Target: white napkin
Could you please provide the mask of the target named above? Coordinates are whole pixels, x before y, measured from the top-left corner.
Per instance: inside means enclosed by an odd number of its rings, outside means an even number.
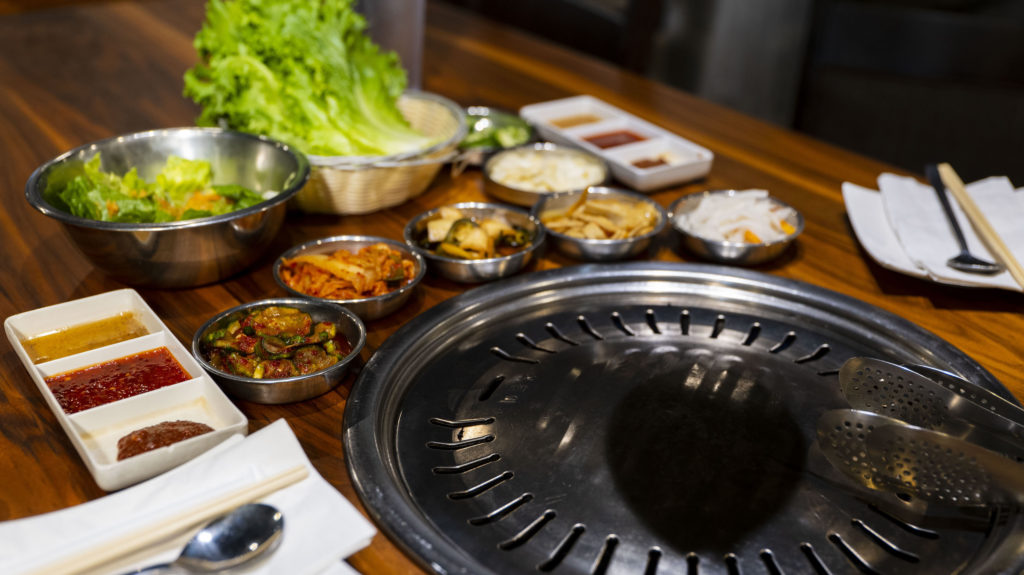
[[[352,572],[341,560],[369,544],[376,531],[355,507],[317,473],[285,420],[279,420],[247,437],[235,436],[189,462],[152,479],[104,497],[69,508],[37,516],[0,523],[0,573],[11,575],[38,569],[81,550],[93,548],[121,535],[139,530],[184,508],[215,499],[247,482],[254,483],[298,465],[307,466],[310,476],[261,500],[284,512],[285,527],[280,545],[265,558],[231,572],[247,575],[285,573],[290,575]],[[118,573],[174,559],[192,533],[183,533],[179,539],[103,566],[91,573]]]
[[[929,273],[923,268],[918,266],[904,251],[895,232],[889,224],[881,194],[877,190],[873,190],[844,181],[842,185],[843,197],[849,219],[854,232],[861,244],[871,257],[882,266],[891,270],[926,279]]]
[[[933,188],[912,178],[885,173],[878,176],[880,198],[868,198],[869,190],[847,183],[843,185],[844,199],[855,233],[869,254],[885,267],[920,277],[926,277],[938,282],[964,286],[989,287],[1024,292],[1024,287],[1017,284],[1008,272],[987,276],[957,271],[946,265],[947,260],[959,252],[955,237]],[[1020,258],[1024,258],[1024,227],[1018,225],[1024,215],[1024,193],[1014,189],[1006,177],[991,177],[966,186],[968,192],[1010,249]],[[974,231],[955,199],[949,196],[969,247],[978,257],[994,259]]]

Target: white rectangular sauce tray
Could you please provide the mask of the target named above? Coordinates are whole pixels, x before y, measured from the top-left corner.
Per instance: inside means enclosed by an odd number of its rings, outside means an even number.
[[[108,491],[117,490],[157,475],[197,456],[234,434],[248,434],[248,420],[220,389],[135,290],[122,289],[21,313],[7,318],[4,324],[6,335],[26,369],[100,487]],[[46,381],[48,377],[121,358],[165,346],[191,377],[185,381],[73,413],[65,413]],[[148,334],[53,360],[34,364],[23,342],[37,336],[115,316],[129,311],[145,326]],[[118,440],[133,431],[163,422],[185,420],[209,425],[213,431],[117,461]]]
[[[647,192],[705,177],[710,171],[714,156],[711,151],[662,128],[589,95],[583,95],[529,105],[520,109],[520,116],[535,126],[540,136],[555,143],[579,147],[599,156],[607,162],[615,178],[638,191]],[[616,133],[631,135],[642,139],[602,148],[587,139]],[[656,165],[642,167],[643,161],[655,161]]]

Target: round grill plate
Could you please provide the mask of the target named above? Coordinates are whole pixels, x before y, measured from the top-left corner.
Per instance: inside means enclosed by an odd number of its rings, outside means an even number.
[[[944,509],[866,489],[831,467],[816,445],[816,427],[822,412],[847,407],[836,375],[846,359],[856,356],[927,365],[960,375],[1007,398],[1013,397],[986,371],[947,342],[891,314],[825,289],[749,271],[713,266],[640,262],[627,264],[579,266],[530,274],[471,290],[421,314],[388,339],[363,369],[347,403],[343,441],[356,490],[381,528],[425,567],[439,573],[703,574],[792,573],[951,573],[965,570],[1009,536],[1017,515],[1005,509]]]

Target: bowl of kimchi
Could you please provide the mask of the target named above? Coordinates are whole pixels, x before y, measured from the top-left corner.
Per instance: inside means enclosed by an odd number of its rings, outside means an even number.
[[[391,314],[406,303],[426,272],[426,263],[423,257],[401,242],[381,237],[369,236],[343,235],[314,240],[293,247],[280,256],[274,264],[273,273],[278,284],[292,296],[305,298],[342,305],[366,322]]]

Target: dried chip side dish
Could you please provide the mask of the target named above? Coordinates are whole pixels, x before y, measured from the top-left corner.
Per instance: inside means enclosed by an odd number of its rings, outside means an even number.
[[[641,236],[654,230],[660,219],[658,212],[648,202],[630,201],[614,198],[590,197],[585,193],[573,205],[566,209],[554,209],[545,211],[540,214],[540,220],[550,231],[581,239],[616,240]]]

